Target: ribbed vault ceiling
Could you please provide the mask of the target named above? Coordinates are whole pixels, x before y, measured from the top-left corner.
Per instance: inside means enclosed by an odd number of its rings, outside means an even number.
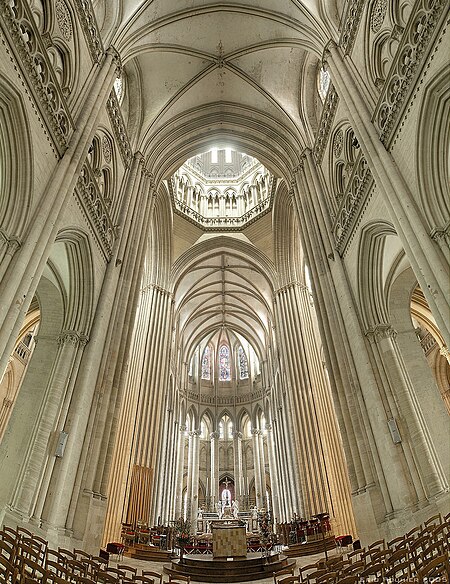
[[[175,307],[178,335],[178,345],[184,348],[183,360],[188,361],[199,342],[205,337],[223,328],[241,334],[252,344],[260,359],[265,357],[270,328],[273,321],[272,310],[272,292],[273,284],[263,272],[267,272],[256,259],[252,260],[237,251],[215,249],[208,254],[201,254],[191,262],[186,263],[186,258],[180,258],[179,265],[184,264],[184,269],[179,275],[175,289]]]
[[[289,181],[305,146],[311,146],[304,105],[317,99],[317,88],[313,76],[304,77],[309,64],[316,66],[329,39],[335,36],[342,0],[122,0],[117,2],[95,0],[94,5],[106,45],[113,44],[120,53],[124,67],[125,91],[124,112],[133,149],[142,151],[146,158],[147,168],[154,173],[157,185],[168,178],[190,157],[220,144],[246,153],[256,158],[274,175]],[[273,321],[272,304],[275,268],[267,258],[275,247],[266,217],[262,236],[255,237],[256,222],[248,241],[264,242],[266,256],[253,245],[241,245],[232,237],[201,243],[195,239],[192,226],[177,224],[179,231],[173,231],[174,246],[180,253],[173,268],[171,287],[174,293],[178,347],[182,348],[184,362],[188,362],[197,344],[208,335],[223,329],[243,335],[253,346],[261,360],[266,359]]]
[[[112,7],[103,0],[96,0],[97,13],[103,12],[104,27],[108,22],[112,32],[106,34],[121,54],[129,84],[129,109],[134,115],[134,145],[148,155],[155,173],[162,169],[160,162],[165,161],[165,178],[188,158],[218,137],[229,142],[231,146],[253,154],[274,173],[279,174],[296,164],[296,156],[306,143],[301,111],[302,65],[309,51],[320,57],[325,44],[330,37],[318,16],[322,2],[313,0],[263,0],[223,2],[211,0],[122,0],[118,7]],[[284,139],[272,144],[271,134],[283,135]],[[255,124],[254,135],[251,129],[252,120]],[[245,126],[244,136],[239,135]],[[264,129],[268,132],[264,140]]]

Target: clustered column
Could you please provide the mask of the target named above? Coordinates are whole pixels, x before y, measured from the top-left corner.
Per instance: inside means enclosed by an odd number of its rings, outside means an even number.
[[[233,434],[234,467],[235,487],[235,497],[238,501],[241,508],[243,502],[242,497],[244,493],[243,490],[243,476],[242,453],[242,433],[236,430]]]
[[[210,486],[211,506],[212,510],[216,510],[216,505],[219,500],[219,486],[218,482],[219,476],[219,433],[216,431],[210,434],[211,460],[211,477]]]
[[[412,194],[404,178],[398,168],[392,156],[385,148],[372,121],[372,115],[340,49],[334,42],[329,42],[323,58],[328,64],[335,89],[345,106],[353,128],[381,195],[419,283],[447,344],[450,344],[450,334],[448,314],[449,310],[450,287],[449,266],[441,249],[432,240]]]

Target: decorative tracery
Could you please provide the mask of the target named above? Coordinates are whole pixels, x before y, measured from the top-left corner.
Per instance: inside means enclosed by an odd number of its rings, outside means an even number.
[[[209,346],[207,346],[204,351],[202,361],[202,379],[209,380],[210,380],[211,376],[211,351]]]
[[[219,381],[230,381],[231,377],[230,358],[230,354],[229,349],[226,345],[222,345],[219,350]]]
[[[248,370],[248,363],[247,359],[246,354],[241,345],[238,350],[239,369],[240,375],[240,379],[246,379],[249,377]]]

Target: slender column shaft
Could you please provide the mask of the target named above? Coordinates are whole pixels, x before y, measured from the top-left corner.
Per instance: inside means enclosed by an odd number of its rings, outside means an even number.
[[[235,491],[235,497],[241,505],[243,493],[243,479],[242,456],[242,433],[236,430],[233,435],[234,459],[234,469]]]
[[[110,49],[106,54],[103,62],[93,80],[92,85],[86,92],[86,98],[69,145],[63,157],[59,162],[48,183],[46,190],[32,219],[26,239],[10,263],[0,286],[0,296],[3,300],[0,304],[0,371],[4,371],[16,340],[18,332],[44,269],[59,228],[63,207],[72,193],[89,145],[96,128],[98,117],[104,106],[113,84],[116,74],[116,52]]]
[[[187,429],[186,425],[181,425],[180,427],[178,439],[177,466],[177,485],[175,505],[175,518],[179,518],[182,514],[183,504],[184,464],[185,460],[185,433]]]
[[[191,505],[192,499],[192,489],[193,483],[192,479],[193,467],[193,451],[194,447],[193,442],[193,433],[189,431],[188,436],[188,453],[187,474],[186,497],[186,511],[188,519],[190,518]]]
[[[256,506],[260,508],[264,507],[264,499],[263,486],[261,478],[261,462],[259,437],[260,429],[252,429],[253,454],[254,464],[255,479],[256,501]]]
[[[200,431],[196,430],[192,432],[193,436],[192,444],[193,452],[192,460],[191,478],[192,482],[191,489],[191,505],[190,509],[191,527],[191,532],[195,534],[196,532],[196,523],[198,508],[198,496],[199,474],[199,439]]]
[[[216,509],[216,505],[219,500],[219,486],[218,482],[219,476],[219,436],[218,432],[212,432],[210,436],[211,460],[211,469],[210,492],[212,509],[215,510]]]
[[[70,380],[73,371],[88,340],[85,336],[73,331],[67,331],[59,336],[59,348],[54,369],[48,384],[46,393],[32,434],[32,438],[18,483],[19,487],[14,497],[13,506],[27,514],[33,514],[32,504],[46,486],[49,475],[55,461],[54,455],[55,441],[61,428],[58,423],[64,400],[70,401],[70,396],[73,386]],[[48,452],[49,437],[51,437],[52,451]],[[41,504],[37,510],[41,511]]]
[[[448,319],[450,291],[450,281],[449,266],[441,250],[432,240],[428,233],[424,219],[418,210],[417,204],[404,178],[398,168],[391,154],[385,149],[371,120],[371,113],[339,48],[331,41],[326,56],[335,88],[345,105],[354,130],[399,237],[419,283],[446,342],[450,343],[450,332]]]

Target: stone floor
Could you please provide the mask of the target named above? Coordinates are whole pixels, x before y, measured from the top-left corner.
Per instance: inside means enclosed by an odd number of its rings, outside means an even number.
[[[163,574],[163,583],[168,583],[168,575],[163,573],[163,563],[138,560],[132,560],[134,559],[124,557],[119,563],[123,565],[127,565],[141,569],[145,569],[154,570]],[[323,553],[300,558],[296,558],[296,563],[297,567],[301,567],[310,564],[314,563],[325,557]],[[273,584],[273,577],[272,577],[250,582],[244,581],[240,584]],[[116,567],[118,563],[113,556],[110,561],[111,566]],[[332,550],[328,552],[328,557],[332,557],[336,555],[336,550]],[[213,584],[208,582],[202,584]],[[196,582],[193,579],[192,582]]]

